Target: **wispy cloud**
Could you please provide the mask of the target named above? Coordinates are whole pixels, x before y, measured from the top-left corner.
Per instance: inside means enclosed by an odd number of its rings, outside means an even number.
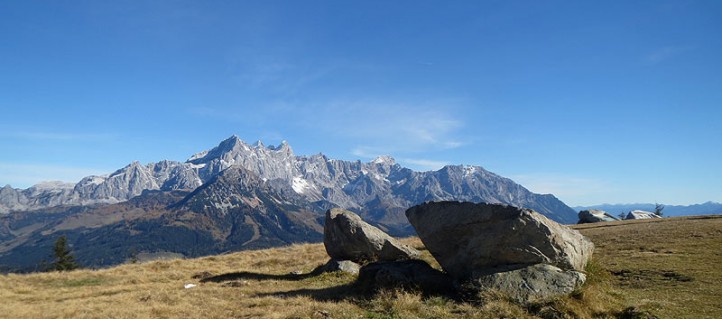
[[[383,151],[376,149],[371,148],[362,146],[357,146],[351,150],[351,154],[362,158],[366,158],[368,159],[377,157],[381,155],[387,155],[389,154],[384,154]]]
[[[262,64],[246,65],[235,77],[236,82],[242,86],[249,86],[255,89],[263,88],[274,92],[287,94],[299,92],[303,88],[317,80],[322,78],[329,70],[325,68],[313,68],[306,66],[287,63],[260,63]]]
[[[30,140],[59,141],[106,141],[112,139],[117,138],[117,134],[95,133],[78,133],[58,132],[35,130],[16,130],[14,131],[9,131],[0,133],[0,137],[7,138]]]
[[[645,57],[645,62],[649,65],[655,65],[674,58],[694,49],[694,47],[690,46],[667,46],[656,49]]]
[[[409,168],[419,171],[425,171],[438,170],[450,163],[447,161],[434,160],[418,158],[396,158],[396,161],[400,163]],[[355,156],[366,159],[370,159],[375,158],[381,155],[389,155],[384,153],[377,150],[366,147],[356,147],[350,152]]]
[[[104,170],[95,168],[75,167],[59,165],[48,165],[26,164],[0,162],[0,186],[9,184],[17,188],[26,188],[41,182],[46,181],[78,182],[84,177],[91,175],[102,175],[110,172],[110,170]]]
[[[323,117],[324,128],[334,134],[347,137],[354,142],[353,151],[355,155],[377,155],[401,153],[416,153],[457,148],[465,144],[460,132],[465,126],[463,119],[448,111],[453,108],[444,102],[411,104],[403,103],[364,101],[357,102],[339,102],[331,103],[323,109]]]
[[[559,174],[545,173],[539,173],[537,174],[524,174],[508,176],[513,180],[519,183],[533,192],[544,194],[553,194],[568,204],[573,205],[588,204],[590,198],[598,198],[610,192],[610,186],[608,182],[592,178]]]
[[[459,148],[469,141],[460,134],[465,126],[464,118],[451,110],[460,108],[460,101],[435,97],[401,96],[383,89],[372,92],[357,93],[355,88],[348,89],[338,85],[338,80],[345,81],[348,74],[380,74],[384,67],[376,65],[366,65],[357,61],[350,62],[342,59],[327,61],[310,60],[272,52],[263,56],[240,49],[228,57],[230,71],[240,87],[254,89],[248,93],[252,95],[259,91],[272,92],[275,97],[270,99],[264,97],[258,102],[264,105],[203,107],[189,111],[205,116],[244,124],[247,129],[263,131],[269,129],[286,133],[303,131],[301,135],[332,135],[334,139],[349,146],[348,151],[358,156],[379,155],[390,155],[414,157],[411,153],[418,153]],[[423,65],[432,65],[424,61],[419,61]],[[341,92],[334,91],[340,87]]]
[[[215,120],[222,119],[229,121],[238,121],[244,119],[243,115],[235,112],[230,112],[226,110],[219,108],[210,107],[206,106],[199,106],[185,109],[185,112],[190,115],[195,116],[207,118],[211,118]]]
[[[269,52],[262,54],[241,49],[232,53],[227,59],[231,79],[239,88],[265,91],[280,95],[294,95],[302,92],[307,88],[315,85],[322,81],[331,73],[343,67],[343,63],[328,61],[319,62],[294,56]]]
[[[469,143],[470,139],[463,133],[466,124],[463,117],[459,116],[459,103],[453,100],[433,102],[395,102],[391,100],[355,100],[344,98],[329,102],[307,103],[295,103],[279,101],[250,108],[223,108],[201,107],[186,110],[189,114],[242,124],[247,133],[263,134],[269,132],[274,132],[273,136],[279,138],[284,136],[281,132],[307,138],[324,140],[326,136],[348,146],[348,152],[358,157],[371,158],[382,155],[402,156],[417,158],[415,154],[459,148]]]
[[[222,121],[224,126],[228,126],[233,129],[227,132],[228,135],[235,134],[239,134],[250,139],[246,142],[252,142],[259,139],[263,141],[279,141],[290,138],[282,133],[291,129],[297,119],[297,109],[284,103],[274,103],[272,104],[255,105],[252,107],[196,107],[184,109],[186,114],[191,116],[204,118],[217,123]],[[242,131],[236,130],[240,127]]]
[[[426,171],[437,170],[449,164],[449,162],[443,161],[432,160],[424,159],[417,159],[403,158],[398,161],[413,169],[421,171]]]

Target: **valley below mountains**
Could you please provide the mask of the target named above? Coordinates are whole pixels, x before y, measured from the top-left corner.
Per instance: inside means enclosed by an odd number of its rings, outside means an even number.
[[[99,267],[126,262],[141,254],[172,253],[192,257],[322,240],[324,211],[338,206],[353,211],[372,224],[396,236],[413,235],[413,230],[403,214],[407,208],[424,202],[450,200],[507,204],[532,209],[560,223],[577,223],[577,212],[550,194],[535,194],[513,181],[476,166],[450,165],[436,171],[418,172],[401,166],[391,157],[383,156],[367,162],[330,159],[324,155],[296,156],[287,142],[268,147],[259,142],[251,146],[233,135],[212,149],[194,155],[184,162],[171,161],[143,164],[135,162],[108,175],[86,177],[76,184],[54,182],[42,183],[26,189],[16,189],[8,185],[0,189],[0,272],[41,270],[43,262],[50,262],[53,243],[61,235],[66,236],[80,264],[89,267]]]

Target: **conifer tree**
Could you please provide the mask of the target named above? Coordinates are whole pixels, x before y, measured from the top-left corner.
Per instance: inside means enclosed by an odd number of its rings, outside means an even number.
[[[53,251],[54,251],[55,262],[53,264],[53,268],[57,271],[68,271],[76,269],[79,267],[69,249],[67,245],[67,238],[63,235],[58,238],[55,243]]]
[[[663,216],[663,212],[662,212],[665,207],[664,205],[657,203],[655,203],[655,207],[654,214],[659,216]]]

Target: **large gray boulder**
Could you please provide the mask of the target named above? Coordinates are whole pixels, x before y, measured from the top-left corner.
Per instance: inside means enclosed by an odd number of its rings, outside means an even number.
[[[546,264],[538,264],[514,270],[476,276],[471,282],[472,288],[477,291],[497,291],[505,294],[515,301],[523,304],[535,301],[569,294],[582,285],[586,281],[586,276],[582,273],[572,270],[563,270],[557,267]]]
[[[490,274],[511,269],[517,269],[536,264],[549,264],[565,270],[573,270],[582,271],[591,257],[594,247],[592,242],[575,230],[559,224],[532,210],[497,204],[478,204],[466,202],[431,202],[412,207],[406,211],[406,215],[426,247],[447,273],[459,280],[464,280],[480,274]]]
[[[336,260],[350,260],[359,263],[378,261],[392,261],[410,259],[420,256],[418,251],[399,242],[379,229],[363,221],[358,215],[346,210],[335,208],[327,211],[324,229],[324,245],[329,256]]]

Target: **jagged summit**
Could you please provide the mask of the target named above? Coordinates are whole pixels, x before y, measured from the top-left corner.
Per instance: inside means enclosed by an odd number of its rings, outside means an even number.
[[[221,157],[225,154],[230,153],[236,151],[241,148],[249,149],[248,145],[243,142],[238,136],[232,134],[232,136],[220,142],[219,145],[209,150],[204,151],[196,154],[192,156],[187,162],[195,163],[204,162],[217,158]]]
[[[388,155],[377,156],[373,161],[372,159],[371,163],[376,164],[382,164],[395,165],[396,163],[395,159],[392,157]]]
[[[236,159],[239,156],[244,156],[252,154],[256,154],[256,155],[270,151],[283,152],[289,155],[293,155],[293,152],[288,142],[284,140],[277,146],[273,146],[273,145],[266,147],[261,140],[256,141],[254,144],[250,145],[245,142],[235,135],[232,136],[224,140],[217,146],[209,150],[198,153],[189,158],[186,162],[196,164],[207,163],[217,159],[221,159],[229,163]]]
[[[277,146],[269,145],[267,148],[274,151],[291,151],[291,148],[289,144],[286,140],[282,140],[280,144]]]

